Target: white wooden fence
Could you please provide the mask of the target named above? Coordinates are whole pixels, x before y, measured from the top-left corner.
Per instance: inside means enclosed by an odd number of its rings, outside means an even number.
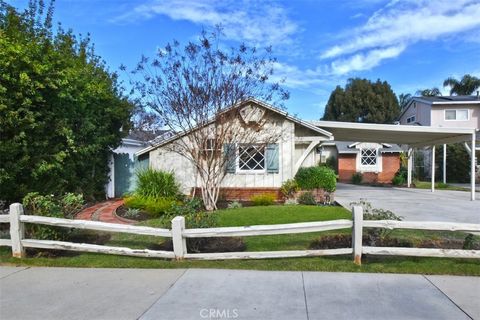
[[[6,215],[0,215],[0,223],[10,223],[10,239],[0,239],[0,246],[12,246],[12,256],[20,258],[25,257],[25,248],[41,248],[147,257],[178,259],[193,259],[212,260],[235,259],[252,259],[302,257],[353,254],[355,264],[361,264],[362,254],[468,258],[480,258],[480,250],[433,249],[421,248],[384,247],[362,246],[363,228],[413,229],[476,232],[480,232],[480,224],[432,222],[394,221],[393,220],[363,221],[363,211],[361,206],[354,207],[352,220],[341,219],[328,221],[270,225],[261,225],[237,227],[186,229],[184,217],[179,216],[172,219],[172,229],[166,229],[79,220],[62,219],[38,216],[24,215],[22,204],[15,203],[10,206],[10,213]],[[201,253],[187,253],[186,238],[212,237],[251,236],[304,233],[343,229],[352,227],[352,247],[346,248],[318,250],[273,251],[245,252]],[[155,236],[162,237],[172,237],[173,251],[167,251],[129,248],[48,240],[24,239],[24,223],[62,227]]]

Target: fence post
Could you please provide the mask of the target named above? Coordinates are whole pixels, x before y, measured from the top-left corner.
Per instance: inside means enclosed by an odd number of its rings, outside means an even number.
[[[23,206],[19,203],[14,203],[10,205],[9,215],[10,219],[10,235],[12,247],[12,253],[13,257],[20,258],[25,257],[25,251],[21,241],[24,237],[24,224],[20,220],[20,216],[24,214]]]
[[[352,212],[353,223],[352,238],[352,244],[354,259],[354,263],[361,266],[362,249],[363,227],[363,208],[360,206],[354,206]]]
[[[185,227],[185,219],[181,216],[177,216],[172,219],[172,235],[173,249],[175,256],[177,260],[183,259],[185,254],[187,253],[186,238],[184,238],[182,234]]]

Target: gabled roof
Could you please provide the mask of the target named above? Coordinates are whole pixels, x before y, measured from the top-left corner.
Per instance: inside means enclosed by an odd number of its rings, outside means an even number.
[[[304,121],[292,115],[269,104],[259,100],[252,98],[246,100],[224,109],[220,112],[224,113],[228,112],[241,106],[249,103],[253,103],[273,112],[280,115],[293,122],[330,138],[333,139],[333,135],[331,133],[312,124],[310,122]],[[148,147],[137,152],[136,155],[138,156],[146,153],[163,146],[176,140],[182,137],[199,128],[198,127],[186,132],[182,132],[175,135],[162,141],[158,142],[154,142]],[[214,118],[207,123],[203,126],[206,126],[214,122]]]
[[[480,107],[480,97],[475,95],[462,95],[458,96],[416,96],[411,98],[408,103],[402,111],[398,119],[400,119],[403,115],[411,106],[415,102],[419,102],[433,106],[455,105],[458,104],[467,104]]]
[[[336,147],[339,154],[355,154],[359,153],[360,149],[356,148],[356,144],[357,145],[362,142],[342,141],[334,141],[334,143]],[[400,147],[396,144],[378,143],[382,145],[382,148],[379,149],[381,154],[382,153],[399,153],[403,151]]]

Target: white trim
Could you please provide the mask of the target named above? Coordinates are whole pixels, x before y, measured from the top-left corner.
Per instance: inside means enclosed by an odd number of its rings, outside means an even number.
[[[382,164],[383,160],[382,154],[380,150],[382,144],[374,143],[360,143],[355,146],[359,150],[356,156],[356,164],[357,172],[362,172],[360,173],[369,172],[378,173],[382,172],[383,168]],[[362,155],[362,150],[365,149],[375,149],[376,151],[376,164],[374,165],[362,165],[361,161]]]
[[[468,109],[445,109],[444,112],[444,121],[469,121],[470,119],[470,110]],[[459,111],[466,111],[467,113],[467,119],[457,119],[457,112]],[[447,111],[455,111],[455,119],[447,119],[446,115]]]
[[[240,169],[240,163],[239,165],[240,155],[240,146],[244,146],[248,147],[255,146],[262,146],[261,144],[236,144],[236,167],[235,174],[264,174],[267,172],[266,153],[266,148],[267,147],[263,146],[264,152],[263,150],[263,169],[251,170],[244,170]]]

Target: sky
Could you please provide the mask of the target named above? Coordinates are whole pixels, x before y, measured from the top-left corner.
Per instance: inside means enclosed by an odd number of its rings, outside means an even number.
[[[202,30],[211,30],[217,25],[222,25],[226,45],[238,45],[242,43],[260,48],[272,45],[274,55],[278,60],[275,69],[276,79],[285,79],[283,86],[290,91],[290,98],[285,104],[289,112],[307,120],[321,118],[332,90],[338,85],[344,86],[348,78],[356,77],[366,78],[374,81],[380,79],[389,82],[396,94],[409,93],[413,94],[419,89],[438,87],[447,95],[449,89],[442,87],[443,80],[450,76],[458,78],[467,73],[480,77],[480,0],[363,0],[313,0],[269,1],[237,0],[207,1],[188,0],[56,0],[54,20],[78,34],[90,34],[97,53],[103,58],[112,71],[118,71],[121,64],[133,69],[143,55],[153,57],[158,49],[175,39],[182,43],[196,39]],[[6,2],[20,9],[24,9],[28,1],[12,0]]]

